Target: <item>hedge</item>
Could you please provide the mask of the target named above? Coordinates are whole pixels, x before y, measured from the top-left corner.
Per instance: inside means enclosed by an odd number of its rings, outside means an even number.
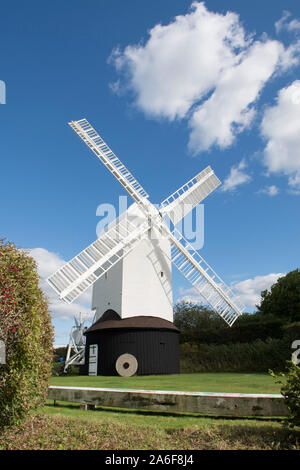
[[[39,278],[35,261],[23,250],[18,250],[14,244],[0,240],[0,339],[6,344],[6,363],[0,366],[0,427],[15,424],[24,417],[31,410],[44,403],[47,395],[48,381],[51,374],[53,347],[53,333],[47,300],[39,286]]]
[[[291,325],[290,330],[288,327],[284,327],[281,320],[274,320],[266,322],[254,322],[236,325],[230,328],[226,326],[223,328],[213,329],[211,328],[207,329],[184,331],[181,333],[180,340],[181,343],[185,343],[189,342],[199,344],[219,344],[242,343],[249,343],[259,339],[264,341],[269,338],[275,338],[279,339],[284,337],[287,331],[291,331],[293,335],[293,329],[299,331],[300,327]]]
[[[217,345],[206,345],[208,344],[197,345],[188,343],[182,344],[180,349],[181,367],[181,372],[191,373],[194,372],[268,372],[269,368],[275,371],[280,371],[284,369],[286,365],[286,361],[290,359],[292,352],[290,340],[286,338],[280,339],[274,339],[270,338],[265,341],[259,339],[250,343],[241,343]]]

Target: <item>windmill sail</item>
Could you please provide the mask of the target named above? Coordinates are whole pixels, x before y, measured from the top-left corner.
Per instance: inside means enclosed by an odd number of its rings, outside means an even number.
[[[231,326],[242,313],[244,307],[233,292],[194,249],[177,229],[172,233],[167,226],[164,216],[168,216],[175,226],[190,211],[221,184],[209,165],[202,171],[162,202],[159,210],[148,201],[149,195],[103,140],[86,119],[68,123],[72,128],[127,191],[135,203],[103,232],[99,238],[48,278],[48,282],[64,301],[70,303],[86,290],[137,246],[142,239],[156,235],[166,237],[172,246],[168,256],[168,263],[172,262],[183,275],[220,316]],[[146,301],[147,296],[143,295],[142,302]],[[160,270],[160,277],[165,274]],[[148,285],[144,286],[147,291]]]
[[[222,280],[197,252],[193,248],[178,230],[175,229],[174,235],[169,232],[169,238],[172,244],[171,251],[171,261],[176,267],[192,285],[211,306],[224,320],[231,327],[236,319],[243,313],[244,307],[232,290]]]
[[[197,205],[221,184],[220,180],[216,176],[210,166],[209,166],[201,172],[176,191],[161,203],[160,211],[162,215],[168,215],[175,226],[180,220]]]
[[[149,197],[148,193],[147,193],[124,165],[117,157],[86,119],[84,119],[77,121],[71,121],[69,124],[71,127],[104,164],[137,203],[141,203],[144,199]]]
[[[140,224],[138,217],[135,224],[129,217],[126,211],[118,220],[111,224],[105,232],[95,241],[75,257],[47,279],[48,283],[52,286],[63,300],[70,303],[102,276],[114,265],[133,249],[150,227],[149,222],[146,220]]]

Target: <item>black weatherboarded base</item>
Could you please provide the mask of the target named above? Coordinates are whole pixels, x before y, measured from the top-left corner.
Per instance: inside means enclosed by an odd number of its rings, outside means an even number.
[[[179,330],[169,321],[153,316],[145,316],[131,317],[121,320],[118,314],[111,310],[107,312],[85,332],[86,338],[85,365],[81,367],[80,372],[83,376],[88,374],[89,346],[93,344],[98,344],[98,375],[118,375],[116,369],[116,360],[123,354],[132,354],[137,360],[138,364],[137,375],[166,374],[176,374],[180,372],[179,361]]]

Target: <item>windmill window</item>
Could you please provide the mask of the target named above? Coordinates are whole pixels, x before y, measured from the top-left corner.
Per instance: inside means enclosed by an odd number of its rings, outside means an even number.
[[[164,276],[164,274],[161,270],[160,276],[161,275],[162,278]]]

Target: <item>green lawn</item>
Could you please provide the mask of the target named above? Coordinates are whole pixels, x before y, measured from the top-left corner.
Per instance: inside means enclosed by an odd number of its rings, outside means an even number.
[[[141,450],[145,449],[162,450],[240,450],[250,450],[299,449],[300,432],[294,431],[291,435],[279,422],[250,420],[231,420],[173,416],[158,416],[140,415],[140,420],[134,412],[123,414],[98,410],[91,412],[87,411],[67,416],[61,408],[57,407],[56,411],[51,413],[45,412],[48,407],[44,407],[38,414],[34,414],[18,426],[8,429],[0,435],[0,450],[31,450],[35,449],[72,450]]]
[[[154,390],[165,390],[188,391],[238,393],[280,393],[280,388],[269,374],[259,373],[194,373],[188,374],[148,376],[120,377],[111,377],[99,376],[95,377],[83,376],[67,376],[53,377],[50,382],[50,385],[93,387],[108,388],[120,388]]]
[[[46,405],[38,410],[21,425],[9,430],[0,437],[0,450],[13,449],[87,449],[118,450],[169,449],[173,450],[190,449],[228,450],[249,449],[255,450],[292,449],[299,449],[300,431],[290,432],[282,427],[280,420],[254,418],[250,419],[207,417],[191,414],[181,414],[145,411],[113,409],[97,407],[96,410],[84,411],[79,408],[79,404],[58,402],[55,407],[52,400],[48,400]],[[200,373],[163,376],[144,376],[127,378],[115,377],[101,377],[73,376],[53,377],[50,381],[54,385],[104,387],[115,388],[148,389],[250,393],[276,393],[280,391],[269,374],[247,373]]]
[[[83,376],[68,376],[52,377],[50,384],[55,385],[112,388],[120,388],[154,390],[165,390],[244,393],[279,393],[279,388],[270,375],[261,373],[194,373],[190,374],[147,376],[136,376],[127,378],[121,377],[111,377],[99,376],[95,377]],[[146,411],[111,409],[100,407],[92,411],[81,411],[78,403],[68,403],[59,401],[55,407],[52,400],[48,400],[42,412],[52,417],[61,416],[72,419],[87,419],[92,422],[96,422],[109,425],[116,423],[139,427],[152,427],[164,429],[183,429],[193,427],[209,428],[217,423],[219,425],[234,426],[246,421],[239,419],[201,417],[197,415],[183,413],[179,414]],[[257,418],[256,420],[246,420],[251,428],[261,429],[262,422]],[[273,423],[276,429],[281,426]]]
[[[48,400],[46,406],[39,410],[34,421],[16,435],[6,436],[2,449],[7,445],[16,446],[10,448],[26,448],[83,449],[218,449],[299,449],[299,432],[295,432],[291,437],[278,420],[254,418],[249,419],[208,417],[185,413],[169,413],[98,407],[94,410],[82,411],[77,403],[58,402],[55,407],[52,400]],[[197,373],[163,376],[139,376],[127,378],[117,377],[105,377],[72,376],[53,377],[50,381],[54,385],[102,387],[107,388],[119,388],[218,392],[255,393],[279,393],[279,388],[270,375],[254,373]]]
[[[234,424],[243,422],[243,419],[218,418],[212,417],[205,417],[193,414],[148,411],[124,409],[117,409],[102,407],[98,407],[94,410],[90,410],[84,411],[80,409],[79,403],[69,403],[59,401],[54,407],[53,400],[47,400],[46,405],[38,411],[51,417],[62,416],[66,418],[81,419],[85,419],[92,423],[128,425],[137,428],[149,428],[153,427],[166,430],[177,429],[182,429],[186,427],[198,426],[205,427],[210,426],[215,423],[221,424],[228,423]],[[259,423],[259,419],[254,422]],[[265,420],[266,423],[271,420]]]

